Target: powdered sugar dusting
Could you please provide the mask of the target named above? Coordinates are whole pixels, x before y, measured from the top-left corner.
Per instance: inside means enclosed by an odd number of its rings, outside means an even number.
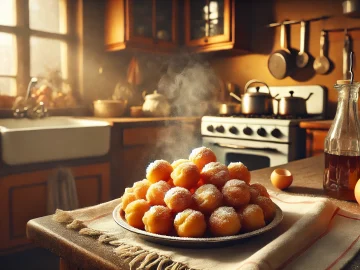
[[[193,222],[200,219],[204,219],[204,215],[200,212],[192,209],[185,209],[185,210],[177,214],[175,218],[175,222],[179,223],[192,222]]]
[[[195,196],[197,200],[198,199],[208,201],[206,200],[214,198],[212,199],[220,200],[222,197],[222,193],[217,189],[215,185],[211,184],[205,184],[197,189],[194,194],[194,198]]]
[[[172,168],[170,163],[168,161],[164,160],[155,160],[154,162],[150,163],[146,169],[146,174],[148,174],[153,170],[169,170],[169,168]],[[164,178],[163,180],[165,180]]]
[[[190,191],[185,188],[179,187],[175,187],[170,189],[170,190],[166,192],[164,200],[167,206],[172,210],[177,211],[181,211],[187,208],[191,204],[192,200],[192,196]]]
[[[215,185],[209,184],[205,184],[197,189],[193,195],[194,200],[200,209],[201,211],[210,212],[221,205],[223,196],[221,192],[217,189]]]
[[[171,218],[171,210],[168,208],[164,206],[158,205],[154,206],[151,206],[150,210],[149,211],[151,215],[152,216],[156,218]]]
[[[208,158],[206,157],[211,157],[215,156],[212,150],[209,148],[203,146],[203,147],[196,148],[191,151],[189,158],[190,160],[199,159]]]
[[[207,164],[206,164],[202,170],[201,172],[201,176],[206,182],[214,184],[217,186],[222,186],[229,180],[230,176],[228,169],[225,165],[218,162],[211,162]]]
[[[245,185],[247,186],[245,182],[246,181],[236,179],[232,179],[228,181],[227,181],[224,187],[235,187]]]
[[[251,216],[256,214],[261,213],[261,215],[263,215],[263,211],[262,211],[261,207],[255,204],[250,204],[248,205],[243,209],[242,214],[245,216],[249,216],[247,215]]]
[[[214,222],[219,222],[223,223],[224,221],[227,222],[231,221],[234,217],[234,215],[238,215],[233,207],[225,206],[223,206],[218,208],[212,213],[211,218],[213,223]]]

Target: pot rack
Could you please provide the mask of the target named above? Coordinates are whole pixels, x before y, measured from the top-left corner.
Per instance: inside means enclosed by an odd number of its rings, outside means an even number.
[[[307,22],[312,22],[316,21],[325,20],[336,17],[335,15],[328,15],[324,16],[307,19],[301,20],[285,20],[282,22],[277,22],[271,23],[265,26],[269,28],[276,27],[283,25],[287,25],[300,24],[302,21]],[[354,31],[360,31],[360,26],[358,27],[339,28],[327,29],[323,29],[321,30],[329,33],[336,32],[344,32],[346,33]]]
[[[267,27],[277,27],[282,25],[286,25],[299,24],[302,22],[300,21],[310,22],[315,21],[326,20],[335,16],[326,15],[328,16],[324,16],[312,18],[304,20],[286,20],[282,22],[278,22],[272,23],[267,25]]]

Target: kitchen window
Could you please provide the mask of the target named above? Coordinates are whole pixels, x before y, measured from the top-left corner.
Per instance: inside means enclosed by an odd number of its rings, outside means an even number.
[[[73,21],[73,7],[75,7],[77,1],[65,0],[0,0],[0,95],[24,95],[26,90],[27,85],[31,77],[46,78],[51,75],[58,74],[63,81],[72,84],[74,79],[70,74],[75,72],[68,70],[76,65],[73,55],[76,51],[76,40],[73,30],[69,26]]]

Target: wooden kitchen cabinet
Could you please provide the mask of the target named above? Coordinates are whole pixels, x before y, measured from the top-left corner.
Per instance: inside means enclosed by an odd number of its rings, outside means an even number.
[[[106,8],[105,35],[105,42],[106,50],[111,51],[121,50],[126,48],[130,48],[151,51],[172,51],[177,47],[178,37],[178,4],[177,0],[107,0]]]
[[[300,123],[300,127],[306,129],[306,156],[309,157],[319,155],[324,153],[324,142],[332,123],[332,120],[327,120],[323,121],[315,121],[305,122],[305,121]]]
[[[26,223],[31,219],[47,215],[47,181],[49,176],[55,172],[56,168],[47,169],[16,174],[11,174],[4,176],[0,176],[0,212],[1,216],[0,223],[0,253],[9,253],[23,248],[28,246],[29,242],[26,237]],[[109,200],[110,184],[110,162],[104,162],[102,163],[68,167],[72,173],[75,180],[79,203],[79,207],[84,207],[98,204]]]
[[[249,14],[245,13],[249,5],[246,1],[224,0],[196,0],[198,1],[185,0],[185,8],[184,12],[185,18],[185,45],[196,52],[202,52],[222,50],[236,49],[241,51],[245,51],[249,50],[250,42],[249,44],[250,38],[248,24],[249,26]]]

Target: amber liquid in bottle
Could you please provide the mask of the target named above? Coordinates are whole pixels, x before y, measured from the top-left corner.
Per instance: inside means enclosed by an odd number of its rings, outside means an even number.
[[[324,185],[327,194],[333,197],[343,200],[355,200],[354,193],[354,188],[357,182],[360,177],[360,156],[353,156],[337,155],[325,153],[325,162]]]
[[[325,139],[324,145],[325,163],[325,168],[323,180],[323,186],[325,191],[328,196],[343,200],[355,200],[354,191],[355,186],[360,176],[360,122],[358,116],[358,95],[360,86],[359,82],[347,80],[338,80],[334,87],[338,92],[338,102],[336,114],[330,129]]]

